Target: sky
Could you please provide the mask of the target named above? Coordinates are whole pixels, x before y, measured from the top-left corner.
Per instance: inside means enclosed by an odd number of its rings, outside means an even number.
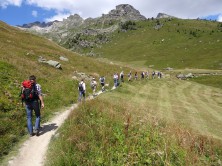
[[[222,22],[222,0],[0,0],[0,20],[8,24],[13,26],[17,25],[21,25],[38,21],[43,22],[47,22],[56,20],[61,21],[69,16],[74,14],[78,14],[85,19],[90,17],[93,18],[99,17],[103,14],[108,14],[109,11],[116,8],[117,5],[124,4],[130,4],[144,16],[148,18],[156,17],[158,13],[163,13],[180,18],[185,19],[191,19],[202,18]]]

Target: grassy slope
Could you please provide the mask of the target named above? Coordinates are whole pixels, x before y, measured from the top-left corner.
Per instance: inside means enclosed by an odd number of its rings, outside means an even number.
[[[48,40],[19,30],[15,28],[11,27],[0,21],[0,80],[1,84],[0,99],[0,160],[3,155],[7,155],[11,148],[27,133],[26,128],[26,117],[24,109],[21,105],[21,102],[18,96],[20,89],[21,82],[33,74],[37,76],[37,81],[41,84],[43,92],[45,95],[45,108],[42,113],[43,115],[42,120],[45,121],[55,113],[60,108],[71,104],[77,101],[77,81],[73,80],[74,71],[83,72],[87,73],[89,75],[93,75],[97,77],[100,75],[111,76],[118,68],[114,65],[102,65],[94,59],[79,56],[74,53],[63,48]],[[63,70],[58,70],[48,65],[39,63],[38,61],[39,55],[46,59],[59,61],[62,65]],[[68,57],[69,61],[67,62],[58,60],[60,56]],[[89,87],[89,82],[87,82],[88,93],[92,93]],[[107,83],[110,79],[108,77]]]
[[[73,113],[69,120],[60,131],[64,137],[57,138],[52,144],[48,155],[49,156],[48,165],[55,165],[77,164],[110,165],[146,164],[155,165],[211,165],[218,164],[222,158],[221,147],[221,141],[218,142],[207,137],[212,137],[221,140],[222,136],[221,129],[222,108],[220,100],[222,93],[220,85],[221,81],[218,75],[214,81],[200,79],[196,81],[210,86],[206,86],[192,82],[171,79],[167,80],[153,80],[146,82],[135,82],[129,85],[125,85],[113,93],[109,93],[105,94],[95,101],[80,107],[80,111]],[[164,22],[164,27],[158,31],[153,29],[155,22],[150,21],[137,24],[138,30],[114,35],[111,42],[99,49],[95,49],[95,52],[99,53],[101,58],[132,65],[140,68],[145,66],[152,65],[156,68],[161,69],[169,66],[175,68],[182,69],[186,68],[205,69],[221,69],[221,49],[220,45],[221,39],[221,29],[217,27],[218,23],[193,20],[176,20]],[[60,157],[54,157],[58,152]]]
[[[222,134],[221,130],[222,106],[220,100],[222,94],[222,90],[220,89],[191,82],[170,79],[155,80],[135,81],[129,84],[124,84],[114,92],[108,92],[100,96],[96,100],[83,105],[71,115],[69,119],[59,132],[60,136],[54,139],[48,152],[48,165],[80,165],[84,163],[86,165],[130,165],[134,164],[141,165],[216,165],[222,158],[222,142],[211,139],[213,137],[222,140]]]
[[[12,28],[3,23],[0,23],[0,40],[1,56],[0,63],[2,88],[1,95],[1,110],[1,126],[6,126],[0,128],[5,134],[5,139],[1,138],[1,155],[5,155],[9,151],[5,149],[11,148],[13,144],[17,142],[19,137],[25,135],[25,115],[23,109],[18,104],[17,94],[19,90],[19,83],[31,74],[35,74],[38,78],[39,83],[42,84],[46,97],[46,108],[44,112],[43,120],[46,120],[58,107],[65,106],[76,101],[77,94],[75,90],[77,84],[71,78],[75,70],[96,75],[96,73],[109,76],[114,72],[118,72],[120,68],[112,65],[102,65],[98,62],[92,59],[77,56],[73,53],[61,48],[57,45],[41,38]],[[100,107],[103,102],[111,103],[106,110],[111,112],[117,108],[118,111],[124,110],[131,112],[133,117],[136,115],[143,117],[148,107],[154,115],[157,107],[159,117],[165,116],[169,120],[181,121],[185,126],[192,116],[191,112],[198,112],[194,118],[202,118],[195,129],[202,130],[201,123],[205,124],[209,128],[203,130],[203,134],[209,134],[217,137],[221,137],[220,133],[215,133],[219,130],[214,123],[209,123],[206,118],[215,119],[217,123],[221,116],[217,109],[221,109],[217,94],[214,90],[203,87],[204,93],[199,84],[187,83],[184,86],[178,82],[174,83],[158,83],[145,84],[142,89],[153,91],[155,95],[151,96],[142,90],[138,95],[134,92],[141,88],[134,84],[119,91],[121,93],[111,93],[96,104],[91,104],[83,109],[90,110],[90,106],[94,110],[98,110],[94,106]],[[183,22],[178,26],[178,22],[168,24],[170,26],[166,31],[165,26],[159,32],[153,29],[154,22],[147,22],[140,26],[144,26],[148,29],[139,28],[138,31],[116,34],[111,43],[101,49],[106,57],[118,61],[122,61],[139,66],[153,64],[157,68],[167,67],[166,62],[169,66],[178,68],[193,67],[196,62],[198,68],[209,68],[218,69],[221,62],[218,43],[220,43],[219,32],[212,33],[212,42],[215,53],[204,51],[204,56],[190,60],[192,55],[196,55],[194,46],[199,42],[202,49],[203,38],[190,37],[192,42],[187,45],[183,44],[191,35],[178,33],[176,28],[172,28],[172,26],[179,27],[184,24]],[[70,62],[61,62],[63,66],[63,70],[57,70],[51,67],[38,63],[37,59],[40,55],[47,59],[51,59],[59,61],[59,56],[61,55],[69,58]],[[178,160],[186,161],[186,148],[180,151],[181,146],[174,147],[173,143],[168,147],[182,154],[176,157],[171,153],[173,160],[174,156],[176,160],[171,163],[177,164]],[[206,106],[205,101],[209,100],[209,103],[215,102],[216,97],[216,106],[211,105],[214,115],[209,116],[207,110],[199,115],[198,109],[200,101],[202,109]],[[175,55],[183,55],[185,49],[189,46],[192,50],[191,54],[187,54],[186,64],[192,64],[187,66],[180,63],[181,57]],[[156,135],[161,140],[154,141],[154,146],[158,146],[158,144],[164,144],[161,135],[165,134],[158,131],[153,133],[149,139],[154,139]],[[205,26],[206,30],[203,34],[207,34],[212,32],[212,27],[216,29],[216,23],[202,22],[211,27]],[[177,87],[178,99],[182,106],[174,103],[177,97],[170,98],[174,86]],[[165,46],[160,42],[166,34],[171,30],[175,32],[170,33],[164,41],[168,41]],[[152,162],[157,158],[161,158],[160,152],[155,154]],[[164,158],[164,161],[157,160],[158,164],[172,161]],[[133,98],[124,100],[123,94],[127,94]],[[203,99],[198,97],[199,91],[204,94]],[[210,37],[206,35],[207,41],[204,41],[206,47]],[[217,153],[213,145],[211,151],[213,154]],[[186,120],[181,117],[186,116],[183,111],[189,115]],[[139,145],[142,140],[140,137],[136,138]],[[197,102],[192,107],[188,102]],[[117,136],[121,135],[117,125]],[[147,96],[149,102],[141,99]],[[71,123],[70,128],[74,128],[76,124]],[[214,161],[211,157],[209,162],[217,161],[217,157]],[[133,34],[139,31],[140,38],[136,33],[134,37]],[[157,85],[161,86],[163,91],[158,89]],[[193,96],[189,88],[195,91]],[[213,98],[208,98],[208,94],[212,94]],[[175,41],[180,46],[175,48]],[[156,102],[158,97],[161,97],[160,102]],[[128,69],[124,69],[124,73],[128,73]],[[191,95],[193,99],[186,99]],[[159,56],[163,53],[168,56]],[[64,143],[68,144],[66,137]],[[175,110],[180,110],[179,115]],[[206,142],[206,146],[212,146]],[[202,155],[199,155],[198,163]],[[190,163],[195,162],[191,158]],[[206,57],[211,55],[211,59]],[[183,104],[183,99],[187,100]],[[10,130],[14,128],[16,132]],[[172,129],[171,134],[175,134]],[[106,126],[102,129],[107,130]],[[172,35],[173,41],[170,39]],[[150,107],[146,104],[150,103]],[[77,119],[78,125],[80,121]],[[97,161],[101,162],[101,158]],[[162,150],[163,147],[158,147]],[[107,156],[111,155],[108,152]],[[202,50],[200,48],[197,52]],[[166,114],[165,109],[168,110]],[[144,161],[148,163],[151,161]],[[165,98],[169,99],[168,102]]]
[[[160,23],[165,25],[159,30],[155,30],[156,20],[137,23],[138,30],[123,32],[113,35],[112,42],[95,49],[95,52],[99,54],[101,58],[106,58],[117,61],[126,62],[124,63],[140,66],[145,66],[154,65],[154,68],[160,69],[170,67],[179,69],[188,68],[221,69],[222,58],[221,51],[222,34],[221,24],[215,22],[196,20],[186,20],[174,19],[170,21],[161,18]]]

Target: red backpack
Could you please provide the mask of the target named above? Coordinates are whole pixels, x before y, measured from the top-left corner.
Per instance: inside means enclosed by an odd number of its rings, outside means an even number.
[[[32,84],[30,80],[26,80],[22,82],[22,86],[23,86],[21,93],[21,97],[22,101],[31,101],[33,99],[34,95],[34,89]]]

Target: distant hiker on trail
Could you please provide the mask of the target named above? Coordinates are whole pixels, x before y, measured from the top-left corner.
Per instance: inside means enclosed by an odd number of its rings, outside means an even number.
[[[117,73],[116,73],[113,75],[114,85],[116,88],[118,85],[118,81],[119,77]]]
[[[92,78],[90,85],[93,91],[93,96],[96,96],[96,93],[97,83],[95,79],[96,78]]]
[[[21,94],[22,100],[23,101],[25,102],[25,106],[27,115],[27,125],[30,136],[33,136],[35,133],[37,137],[39,135],[40,123],[41,118],[40,109],[40,104],[42,109],[43,107],[44,109],[44,103],[41,90],[41,86],[36,82],[36,77],[33,75],[31,75],[28,80],[23,81],[22,86]],[[33,130],[32,120],[32,116],[33,110],[34,110],[36,118],[35,123],[34,129]],[[40,103],[39,101],[40,99]]]
[[[124,82],[124,75],[123,70],[120,74],[121,83],[122,82]]]
[[[159,79],[162,78],[162,72],[159,71],[158,74],[157,74]]]
[[[136,71],[135,73],[134,78],[136,81],[138,79],[138,75]]]
[[[149,71],[148,71],[146,72],[145,73],[146,79],[149,79]]]
[[[81,102],[82,101],[82,97],[83,97],[83,101],[85,101],[86,87],[84,80],[83,78],[80,83],[79,81],[78,89],[79,93],[79,97],[78,101]]]
[[[158,71],[157,76],[158,80],[160,77],[160,72]]]
[[[100,80],[100,83],[102,87],[102,92],[106,91],[105,90],[105,77],[103,76],[101,76],[99,80]]]
[[[141,79],[144,79],[145,75],[145,72],[142,72],[141,75]]]
[[[152,79],[155,79],[155,71],[153,71],[152,74]]]
[[[132,74],[130,70],[130,73],[128,75],[128,81],[131,81],[132,77]]]

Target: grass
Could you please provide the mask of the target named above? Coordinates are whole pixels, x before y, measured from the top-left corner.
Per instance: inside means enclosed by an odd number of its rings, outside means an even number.
[[[106,165],[186,165],[215,165],[221,162],[221,140],[222,136],[221,129],[221,94],[220,77],[216,77],[214,81],[210,81],[209,76],[205,79],[201,77],[193,80],[204,84],[171,79],[142,81],[125,84],[114,92],[107,93],[93,101],[80,106],[79,110],[75,111],[59,132],[59,136],[54,138],[48,156],[48,165]],[[42,86],[45,102],[45,107],[42,118],[45,123],[56,111],[77,101],[77,80],[72,79],[76,72],[83,72],[90,76],[98,77],[105,74],[107,80],[112,86],[112,76],[114,72],[122,71],[126,74],[131,70],[135,72],[133,68],[121,67],[113,64],[103,63],[97,59],[80,56],[59,46],[52,42],[37,36],[24,32],[0,22],[0,80],[1,84],[0,99],[0,134],[0,161],[9,154],[19,141],[27,135],[25,112],[18,97],[21,82],[33,74],[37,76],[37,80]],[[220,43],[221,39],[217,23],[193,20],[175,20],[164,22],[165,26],[158,31],[153,29],[156,21],[150,21],[137,23],[138,30],[114,34],[112,42],[96,50],[104,58],[122,62],[123,66],[132,65],[139,68],[154,64],[154,68],[161,69],[169,66],[180,69],[187,68],[221,69]],[[49,60],[55,60],[61,62],[63,70],[59,70],[38,62],[39,55]],[[69,62],[59,61],[60,55],[68,58]],[[89,86],[89,81],[87,81],[87,92],[91,93]],[[194,30],[196,35],[187,33]]]
[[[111,75],[120,69],[116,65],[102,64],[92,58],[83,57],[65,49],[46,39],[21,31],[2,22],[0,22],[0,46],[1,50],[0,55],[0,80],[1,84],[0,97],[0,121],[1,125],[0,129],[1,133],[0,142],[0,162],[3,157],[8,155],[9,153],[21,139],[27,135],[26,122],[26,116],[24,106],[23,108],[19,97],[21,82],[29,77],[29,76],[34,74],[37,78],[37,82],[42,86],[42,91],[44,95],[45,107],[42,111],[42,123],[47,121],[53,116],[55,112],[77,101],[78,93],[77,88],[78,80],[72,79],[76,72],[82,72],[89,76],[98,78],[101,74],[107,77],[107,82],[111,82]],[[62,70],[59,70],[45,64],[42,64],[38,62],[39,55],[46,59],[58,61],[62,64]],[[89,86],[90,82],[86,80],[87,90],[87,97],[92,91]],[[68,62],[62,61],[58,58],[61,56],[67,57],[69,60]]]
[[[186,130],[179,125],[171,123],[166,123],[166,121],[158,119],[157,116],[151,116],[148,110],[132,101],[126,101],[134,95],[128,86],[126,87],[122,87],[115,92],[108,92],[102,96],[81,106],[73,112],[62,128],[58,131],[57,136],[53,138],[48,152],[46,165],[121,165],[213,165],[219,163],[222,156],[221,146],[221,142],[212,139],[195,133],[190,130]],[[122,97],[124,93],[126,93],[131,96]],[[107,100],[108,98],[113,100]]]
[[[116,32],[111,38],[111,42],[104,45],[100,48],[95,48],[95,53],[97,53],[99,58],[106,58],[111,60],[124,62],[133,65],[138,62],[142,66],[147,67],[152,64],[157,69],[162,69],[167,67],[171,67],[175,69],[193,68],[206,69],[221,69],[221,48],[220,46],[222,41],[220,23],[207,21],[174,19],[169,21],[168,19],[160,19],[159,22],[164,26],[158,30],[154,30],[154,26],[157,24],[157,20],[152,20],[135,23],[137,26],[137,30],[122,32]]]
[[[215,75],[213,76],[204,76],[196,77],[192,79],[189,80],[202,84],[206,85],[211,86],[222,89],[222,76]]]

